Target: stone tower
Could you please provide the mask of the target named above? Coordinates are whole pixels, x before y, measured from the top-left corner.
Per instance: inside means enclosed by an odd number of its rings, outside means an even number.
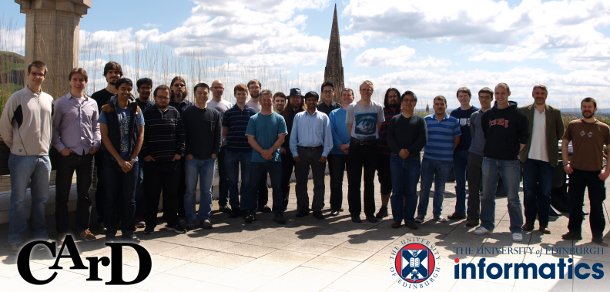
[[[333,82],[335,89],[335,101],[339,103],[339,98],[344,87],[344,72],[342,62],[340,40],[337,15],[337,8],[335,3],[334,12],[328,50],[327,59],[324,76],[324,80],[327,80]]]
[[[20,7],[20,12],[26,14],[25,39],[25,61],[27,65],[34,60],[40,60],[46,63],[49,70],[42,89],[56,98],[65,94],[69,90],[67,76],[71,69],[78,66],[79,46],[80,18],[86,14],[91,5],[92,0],[14,0]]]

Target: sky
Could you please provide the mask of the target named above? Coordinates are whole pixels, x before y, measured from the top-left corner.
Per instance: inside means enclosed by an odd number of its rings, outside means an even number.
[[[92,0],[92,6],[81,20],[81,47],[79,64],[95,77],[88,83],[90,93],[106,85],[100,70],[109,59],[123,64],[125,76],[131,78],[152,77],[156,84],[168,83],[174,75],[184,75],[191,84],[221,79],[225,82],[225,96],[232,101],[232,86],[255,78],[261,80],[264,88],[286,92],[293,87],[318,91],[323,79],[334,5],[337,5],[346,86],[357,89],[363,80],[371,80],[375,86],[374,98],[381,103],[388,87],[414,91],[419,98],[418,109],[431,104],[434,96],[445,95],[449,108],[457,107],[456,89],[463,86],[469,87],[475,95],[471,104],[478,105],[476,94],[484,85],[493,88],[499,81],[508,83],[512,91],[511,99],[522,105],[532,103],[531,90],[535,84],[546,84],[549,90],[548,104],[561,108],[579,107],[579,101],[586,96],[596,97],[600,108],[610,108],[610,0],[570,1],[545,1],[533,0],[511,1],[471,0],[466,1],[404,0],[345,0],[339,1],[317,0],[269,0],[251,1],[229,0],[129,0]],[[0,1],[0,49],[23,53],[24,42],[23,35],[25,18],[15,1]]]

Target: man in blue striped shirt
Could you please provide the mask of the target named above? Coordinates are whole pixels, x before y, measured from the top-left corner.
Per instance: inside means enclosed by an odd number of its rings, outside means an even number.
[[[455,147],[459,144],[461,133],[459,121],[455,118],[446,114],[446,97],[439,95],[434,98],[434,114],[429,115],[424,118],[428,134],[428,139],[424,149],[424,156],[421,166],[421,188],[419,197],[418,214],[414,221],[417,223],[423,223],[428,208],[429,196],[433,178],[435,185],[433,207],[433,212],[434,220],[438,222],[446,222],[447,220],[443,215],[441,217],[444,189],[453,161],[453,154]]]

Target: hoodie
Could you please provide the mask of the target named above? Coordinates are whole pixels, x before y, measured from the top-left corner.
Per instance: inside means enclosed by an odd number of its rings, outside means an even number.
[[[504,160],[517,160],[520,148],[520,144],[526,144],[529,134],[527,117],[517,110],[517,103],[509,100],[509,106],[504,109],[498,109],[496,104],[481,116],[481,125],[486,139],[484,149],[484,156],[495,159]]]

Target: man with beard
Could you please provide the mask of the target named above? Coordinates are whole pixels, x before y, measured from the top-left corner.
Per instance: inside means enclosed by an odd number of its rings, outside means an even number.
[[[345,121],[346,117],[347,109],[354,99],[354,94],[352,89],[348,88],[344,88],[341,95],[341,107],[332,111],[329,117],[331,127],[331,131],[333,139],[333,148],[328,157],[328,163],[329,167],[331,192],[330,197],[331,216],[336,216],[342,211],[343,187],[343,180],[349,151],[350,137]]]
[[[287,126],[287,135],[280,149],[282,168],[282,179],[281,183],[282,187],[282,191],[287,202],[289,199],[290,181],[294,168],[295,164],[292,153],[291,154],[289,143],[294,118],[297,113],[304,111],[304,101],[299,88],[291,88],[289,92],[288,103],[284,109],[282,115]]]
[[[101,151],[98,151],[94,158],[94,167],[90,192],[90,196],[91,200],[94,204],[93,209],[95,212],[91,216],[93,224],[92,231],[97,232],[103,231],[101,227],[104,221],[104,210],[105,184],[102,173],[103,173],[103,160],[101,156]],[[114,61],[110,61],[105,64],[103,74],[107,82],[107,86],[104,88],[92,94],[91,96],[97,103],[99,113],[101,114],[101,107],[107,104],[111,98],[116,94],[116,89],[115,85],[117,80],[123,76],[122,68],[120,64]]]
[[[219,199],[219,211],[226,213],[231,213],[231,209],[228,205],[228,187],[227,176],[224,161],[224,142],[223,140],[217,159],[217,165],[219,181],[218,191]],[[211,85],[212,99],[207,102],[207,107],[216,109],[220,114],[222,119],[225,112],[233,106],[229,101],[223,99],[224,85],[221,80],[214,80]]]
[[[155,101],[150,99],[152,91],[153,82],[150,78],[141,78],[137,80],[136,84],[138,95],[136,101],[138,105],[144,113],[148,108],[149,108],[155,105]]]
[[[470,125],[470,115],[479,109],[470,104],[471,96],[471,92],[469,88],[465,87],[460,87],[457,91],[456,95],[460,104],[459,108],[453,110],[450,115],[459,121],[461,133],[460,141],[453,153],[453,169],[456,181],[456,203],[454,213],[447,217],[452,220],[461,220],[466,218],[466,169],[468,157],[468,150],[471,144]]]
[[[606,146],[606,157],[610,157],[610,128],[605,124],[597,120],[594,116],[597,110],[596,100],[588,96],[581,101],[582,119],[574,120],[569,123],[562,139],[562,157],[565,171],[569,176],[569,196],[571,205],[568,228],[569,232],[561,236],[565,240],[581,240],[581,226],[583,218],[582,206],[583,206],[585,188],[588,188],[590,205],[590,225],[592,236],[592,242],[605,246],[608,246],[603,240],[603,235],[605,224],[603,205],[606,196],[604,182],[610,174],[610,167],[603,165],[603,147]],[[573,154],[570,161],[568,153],[568,145],[571,141],[573,145]]]
[[[378,180],[380,184],[381,202],[381,206],[376,215],[377,220],[388,216],[387,206],[392,192],[392,184],[390,170],[390,148],[387,139],[387,134],[389,123],[392,118],[400,113],[400,92],[395,88],[390,88],[385,92],[384,103],[384,120],[379,131],[380,138],[378,144],[378,156],[379,160],[377,166]]]
[[[564,127],[560,111],[546,104],[546,100],[548,93],[546,86],[540,84],[534,86],[532,92],[534,103],[519,110],[527,117],[528,121],[530,134],[526,146],[519,156],[523,166],[523,179],[525,223],[522,229],[527,232],[532,231],[537,216],[539,223],[539,231],[544,234],[550,233],[548,227],[553,175],[554,170],[558,163],[558,141],[563,135]]]
[[[188,91],[186,86],[186,82],[184,78],[180,76],[176,76],[171,80],[170,87],[170,105],[176,108],[181,116],[183,116],[184,111],[193,105],[192,103],[185,98],[188,96]],[[178,189],[177,196],[178,200],[177,204],[178,211],[178,215],[181,219],[185,217],[184,202],[185,188],[186,190],[185,179],[185,159],[181,159],[178,174]]]
[[[286,95],[282,92],[276,92],[273,96],[273,107],[275,112],[279,114],[281,114],[283,111],[286,105],[286,101],[287,99]]]
[[[324,113],[328,116],[332,110],[336,109],[340,107],[340,105],[334,102],[333,98],[335,94],[334,84],[329,81],[325,81],[321,87],[321,100],[316,109]]]
[[[262,86],[260,81],[256,79],[251,79],[247,84],[248,89],[251,99],[245,104],[252,109],[257,113],[261,110],[261,105],[259,101],[260,94]],[[265,175],[258,184],[259,187],[258,192],[258,212],[269,213],[271,212],[271,208],[267,206],[268,198],[267,178]]]

